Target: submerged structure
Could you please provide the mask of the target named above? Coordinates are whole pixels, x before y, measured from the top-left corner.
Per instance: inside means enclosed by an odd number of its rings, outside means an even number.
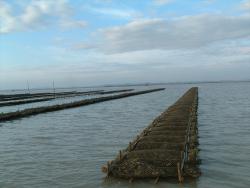
[[[198,99],[198,87],[193,87],[186,92],[182,97],[159,116],[130,143],[126,149],[119,151],[118,155],[113,161],[109,161],[106,165],[102,167],[102,171],[106,173],[108,177],[111,176],[119,178],[128,179],[131,181],[138,178],[155,178],[155,183],[159,182],[159,178],[176,177],[181,183],[184,176],[198,177],[200,173],[197,164],[197,155],[198,151],[197,147],[198,143],[197,117]]]
[[[150,93],[165,90],[165,88],[159,88],[155,89],[151,89],[138,91],[130,92],[125,92],[128,91],[132,91],[131,89],[129,90],[120,90],[105,92],[100,93],[103,94],[107,94],[123,92],[123,93],[115,95],[112,95],[101,97],[86,99],[78,101],[68,103],[51,105],[52,106],[46,106],[31,108],[25,109],[20,111],[5,113],[0,113],[0,122],[26,117],[33,115],[50,112],[66,109],[89,105],[102,102],[119,99],[138,95]]]

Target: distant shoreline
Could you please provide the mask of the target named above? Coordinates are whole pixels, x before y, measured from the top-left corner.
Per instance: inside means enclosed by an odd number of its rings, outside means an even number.
[[[70,87],[59,87],[54,89],[67,89],[84,88],[92,88],[109,87],[125,87],[142,86],[146,86],[163,85],[171,85],[188,84],[198,84],[215,83],[239,83],[250,82],[250,80],[222,80],[220,81],[197,81],[179,82],[169,82],[163,83],[165,82],[153,83],[148,82],[142,83],[137,83],[131,84],[133,83],[121,84],[108,84],[100,85],[86,86],[82,86],[76,87],[78,86]],[[21,89],[0,89],[0,93],[2,91],[22,91],[27,89],[25,88]],[[30,88],[30,90],[52,90],[52,88]]]

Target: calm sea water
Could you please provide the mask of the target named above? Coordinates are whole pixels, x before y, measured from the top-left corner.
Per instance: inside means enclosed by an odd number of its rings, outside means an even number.
[[[250,83],[209,83],[207,84],[191,84],[165,85],[166,90],[159,92],[126,98],[77,108],[42,114],[18,120],[0,123],[0,187],[36,188],[53,187],[63,188],[74,187],[80,187],[92,188],[101,187],[106,188],[110,187],[114,188],[131,187],[135,188],[154,187],[200,187],[204,188],[209,187],[250,187]],[[105,176],[100,169],[107,161],[113,159],[119,150],[125,148],[130,141],[158,115],[181,96],[191,86],[199,86],[199,107],[198,111],[200,151],[199,155],[202,160],[201,169],[202,175],[198,180],[188,181],[181,185],[174,181],[168,181],[160,180],[159,184],[154,185],[152,181],[137,181],[130,185],[127,181],[112,180],[104,181]]]
[[[29,108],[39,107],[46,106],[54,105],[59,104],[68,103],[85,99],[88,99],[98,97],[102,97],[110,95],[114,95],[115,94],[110,94],[94,95],[90,94],[92,95],[84,95],[69,97],[58,97],[55,99],[47,101],[30,103],[23,104],[12,106],[6,106],[0,107],[0,112],[5,113],[9,112],[13,112],[23,110]],[[76,90],[80,92],[93,91],[98,89],[99,90],[111,91],[114,90],[120,90],[120,88],[118,87],[107,88],[103,87],[104,88],[80,88],[78,89],[74,88],[74,92]],[[12,91],[0,91],[0,94],[10,94],[27,93],[27,91],[23,90],[14,91],[16,90]],[[37,93],[52,92],[53,94],[53,91],[46,89],[42,90],[42,89],[38,90],[31,90],[31,93]],[[65,92],[72,91],[72,89],[57,89],[56,93],[57,92]],[[128,89],[128,88],[128,87],[124,87],[123,89]],[[134,89],[133,88],[129,88],[130,89]],[[7,101],[2,101],[5,102]],[[1,104],[1,100],[0,102]]]

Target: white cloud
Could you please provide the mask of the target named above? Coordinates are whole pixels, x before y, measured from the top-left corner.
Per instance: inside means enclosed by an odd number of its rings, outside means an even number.
[[[206,14],[204,15],[188,16],[169,20],[159,19],[153,19],[133,21],[125,25],[103,29],[99,31],[103,37],[102,44],[99,48],[109,53],[119,53],[133,51],[156,49],[163,49],[167,50],[180,49],[189,49],[202,47],[212,43],[227,40],[234,40],[236,39],[250,37],[250,16],[242,16],[234,17],[218,15],[210,15]]]
[[[9,32],[9,31],[14,29],[15,25],[15,20],[11,15],[11,6],[10,8],[9,4],[5,3],[4,1],[0,1],[0,33],[5,33]]]
[[[73,50],[79,50],[86,49],[84,50],[92,49],[96,48],[96,45],[84,42],[81,42],[71,45],[70,49]]]
[[[39,28],[45,28],[53,24],[54,25],[61,26],[65,28],[68,27],[81,27],[86,26],[86,22],[79,20],[76,21],[71,18],[71,8],[68,4],[66,0],[59,0],[55,1],[49,0],[33,0],[24,7],[26,8],[20,10],[20,14],[16,15],[16,14],[13,10],[21,7],[14,7],[14,5],[9,3],[6,1],[1,1],[0,4],[0,19],[1,17],[0,33],[7,33],[15,31],[31,30]]]
[[[197,81],[216,80],[230,80],[249,79],[250,60],[250,51],[249,46],[244,39],[239,39],[231,42],[227,41],[215,43],[196,49],[187,49],[171,50],[159,49],[135,51],[131,51],[122,53],[108,54],[104,54],[98,51],[90,51],[70,50],[60,47],[51,47],[47,49],[41,48],[32,48],[28,50],[32,63],[27,65],[19,64],[18,67],[14,64],[11,68],[6,62],[6,68],[3,67],[0,83],[3,87],[20,87],[23,83],[25,88],[26,80],[32,80],[31,85],[42,87],[47,87],[51,85],[51,80],[55,80],[57,86],[71,86],[75,84],[80,86],[85,83],[86,85],[118,83],[153,82]],[[88,48],[88,45],[79,48]],[[10,80],[13,80],[13,85],[10,84]],[[41,85],[41,81],[46,84]],[[59,42],[63,39],[58,38]]]
[[[137,11],[130,9],[124,9],[110,8],[100,7],[102,8],[93,7],[89,7],[86,9],[88,9],[93,12],[100,14],[111,16],[115,18],[132,19],[136,18],[141,16],[141,14]]]
[[[60,26],[66,29],[79,28],[85,28],[87,26],[87,22],[82,20],[75,20],[69,19],[65,19],[60,21]]]
[[[250,48],[246,45],[239,45],[245,40],[241,40],[236,42],[227,42],[210,44],[210,45],[195,49],[168,50],[160,49],[156,49],[137,51],[133,51],[121,53],[109,54],[105,54],[99,57],[99,59],[95,59],[95,61],[107,63],[118,63],[134,66],[140,65],[142,69],[162,67],[166,69],[172,67],[189,67],[198,68],[196,67],[218,66],[225,65],[233,63],[237,65],[242,62],[249,62],[250,56]]]
[[[86,41],[73,45],[68,54],[75,54],[75,56],[71,56],[66,59],[62,56],[65,62],[71,62],[77,59],[75,66],[75,70],[85,74],[91,74],[103,81],[102,78],[112,74],[115,80],[124,80],[133,82],[133,80],[148,81],[171,81],[204,80],[245,79],[249,78],[250,40],[250,21],[249,16],[227,16],[207,14],[202,15],[188,16],[171,19],[144,19],[132,21],[123,25],[101,29],[93,36],[94,40]],[[72,71],[72,65],[68,65],[67,69]],[[103,72],[109,71],[100,76],[99,71]],[[96,65],[96,67],[90,69],[91,65]],[[114,76],[117,72],[118,75]]]
[[[249,78],[250,40],[250,15],[238,16],[233,16],[204,14],[202,15],[189,16],[167,19],[138,19],[122,25],[100,29],[89,41],[83,38],[77,38],[78,41],[85,41],[74,44],[70,37],[65,39],[58,36],[54,41],[56,48],[43,49],[43,48],[32,48],[23,52],[28,51],[27,61],[22,60],[19,62],[28,62],[31,58],[33,67],[29,69],[30,65],[18,65],[14,72],[13,68],[5,69],[0,83],[7,86],[8,80],[11,79],[18,84],[23,77],[23,83],[36,77],[37,83],[44,79],[50,83],[51,80],[61,80],[62,85],[68,84],[69,86],[76,81],[80,86],[83,80],[89,84],[106,82],[107,83],[118,82],[153,81],[151,82],[166,81],[164,82],[172,81],[238,79]],[[56,25],[63,28],[86,27],[86,22],[79,20],[73,20],[71,13],[71,8],[66,1],[33,1],[18,13],[18,12],[13,13],[13,5],[0,0],[0,33],[5,33],[39,28],[52,25]],[[102,16],[105,14],[116,17],[122,17],[128,19],[137,17],[132,11],[104,8],[96,10]],[[7,62],[5,64],[7,68],[11,63]]]
[[[250,10],[250,0],[246,0],[242,1],[242,5],[241,3],[242,8],[246,10]]]

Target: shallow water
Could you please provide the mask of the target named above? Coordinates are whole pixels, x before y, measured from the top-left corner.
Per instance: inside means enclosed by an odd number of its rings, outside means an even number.
[[[164,91],[137,96],[71,109],[42,114],[0,124],[0,187],[94,187],[133,187],[137,188],[152,187],[250,187],[250,181],[250,135],[250,83],[213,83],[209,84],[189,84],[165,85],[166,90]],[[152,120],[180,97],[191,86],[199,86],[199,107],[198,111],[200,144],[201,151],[199,155],[202,160],[201,168],[202,176],[194,181],[186,181],[183,186],[172,180],[161,181],[155,186],[152,181],[137,181],[130,185],[127,181],[114,180],[104,181],[104,177],[99,168],[109,160],[113,159],[119,150],[127,146],[128,142],[141,132]]]
[[[37,102],[22,104],[18,105],[6,106],[0,107],[0,112],[4,113],[20,111],[28,108],[32,108],[39,107],[55,105],[60,104],[73,102],[83,100],[92,98],[108,96],[117,94],[121,94],[120,93],[116,93],[112,94],[100,94],[82,95],[76,96],[58,97],[52,100]],[[26,93],[26,91],[24,90],[18,92],[10,91],[0,91],[0,94],[9,94]],[[78,92],[83,92],[92,91],[96,90],[93,88],[80,88],[79,87]],[[31,90],[31,93],[35,93],[37,92],[41,93],[46,92],[52,92],[49,90],[38,90],[40,91],[35,90]],[[118,90],[120,89],[116,87],[114,87],[110,89],[103,88],[97,89],[100,90],[110,91],[113,90]],[[61,91],[62,92],[72,91],[73,90],[65,89],[61,89],[57,92]],[[32,98],[31,100],[38,99],[36,98]],[[74,88],[74,92],[76,89],[77,88]]]

